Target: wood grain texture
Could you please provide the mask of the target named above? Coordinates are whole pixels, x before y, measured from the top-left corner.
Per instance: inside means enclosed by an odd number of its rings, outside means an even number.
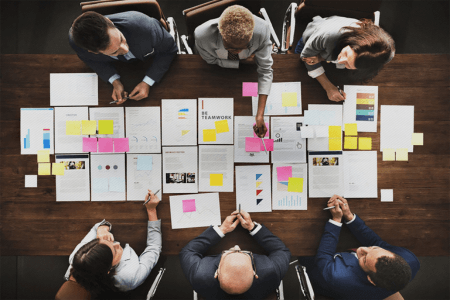
[[[122,243],[128,243],[139,253],[145,248],[146,214],[141,204],[134,202],[55,202],[55,176],[39,176],[37,189],[24,189],[24,174],[37,174],[36,155],[20,155],[20,107],[49,107],[49,73],[92,72],[74,55],[1,55],[0,60],[2,66],[0,123],[1,127],[1,154],[0,251],[2,255],[68,255],[94,224],[105,218],[114,224],[114,237]],[[408,162],[383,162],[379,151],[380,133],[358,133],[362,137],[372,137],[374,150],[378,150],[378,189],[394,189],[394,203],[381,203],[379,199],[350,199],[350,206],[377,234],[390,243],[410,249],[418,256],[436,256],[449,255],[450,122],[449,55],[398,55],[367,85],[379,85],[379,105],[415,105],[415,132],[424,132],[424,146],[416,146]],[[235,116],[251,115],[251,98],[242,96],[242,81],[258,81],[255,66],[244,65],[238,70],[224,69],[206,64],[198,55],[181,55],[175,59],[170,69],[160,83],[151,88],[149,98],[141,101],[127,101],[124,106],[161,106],[161,99],[195,99],[199,97],[233,97]],[[262,223],[283,240],[293,255],[314,255],[330,212],[322,212],[327,198],[308,199],[308,211],[275,211],[271,213],[252,213],[252,219]],[[308,76],[305,67],[296,55],[274,55],[274,82],[301,81],[303,109],[307,109],[308,104],[332,104],[319,84]],[[205,228],[171,230],[169,194],[163,194],[157,213],[162,220],[163,254],[175,255],[193,238],[203,232]],[[263,251],[242,228],[238,228],[209,251],[214,254],[235,245],[260,253]],[[118,62],[126,90],[130,91],[144,76],[145,65],[129,65]],[[235,193],[220,193],[222,220],[235,209]],[[344,225],[337,250],[343,250],[360,245]],[[326,65],[327,74],[335,85],[350,84],[345,73]],[[112,89],[109,84],[99,81],[99,106],[109,106]]]

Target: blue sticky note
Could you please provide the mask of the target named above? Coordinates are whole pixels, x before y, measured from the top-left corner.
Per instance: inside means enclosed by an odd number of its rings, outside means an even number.
[[[108,178],[92,178],[92,189],[93,193],[104,193],[108,192],[109,188],[108,187]]]
[[[112,192],[125,192],[125,178],[116,177],[112,177],[110,178],[109,179],[109,191]]]
[[[138,155],[137,160],[137,170],[152,170],[152,164],[153,164],[152,160],[152,156],[148,156]]]

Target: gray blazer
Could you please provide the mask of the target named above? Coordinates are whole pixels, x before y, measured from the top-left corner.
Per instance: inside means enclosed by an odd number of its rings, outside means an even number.
[[[258,94],[269,95],[271,86],[273,79],[273,71],[272,67],[273,61],[271,54],[272,50],[272,45],[270,39],[270,29],[268,23],[254,15],[255,22],[255,26],[252,39],[250,40],[248,48],[239,53],[239,59],[245,59],[254,54],[257,67],[258,77]],[[208,21],[197,27],[194,33],[196,49],[203,59],[209,64],[216,64],[225,68],[239,68],[239,61],[228,60],[228,52],[224,47],[222,38],[218,28],[218,24],[219,18]]]

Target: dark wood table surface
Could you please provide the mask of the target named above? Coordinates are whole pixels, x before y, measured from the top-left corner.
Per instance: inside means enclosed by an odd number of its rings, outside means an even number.
[[[139,253],[144,249],[146,236],[146,213],[141,203],[131,202],[56,202],[55,176],[38,176],[38,188],[24,188],[24,174],[37,174],[36,155],[20,155],[20,107],[50,107],[49,73],[92,72],[74,55],[19,55],[1,55],[1,154],[0,255],[69,255],[95,222],[106,219],[112,222],[115,239],[129,244]],[[357,134],[373,138],[373,150],[378,150],[378,189],[394,189],[394,203],[383,203],[378,199],[349,199],[350,207],[379,235],[389,243],[411,249],[417,256],[436,256],[449,255],[449,216],[450,128],[449,55],[402,55],[398,54],[368,85],[377,85],[379,89],[379,105],[415,105],[415,132],[424,132],[424,146],[415,146],[407,162],[383,162],[379,148],[380,132]],[[207,97],[234,97],[234,116],[251,115],[251,98],[242,96],[242,81],[258,81],[255,66],[245,65],[239,70],[224,69],[207,64],[197,55],[181,55],[176,58],[162,82],[151,88],[149,98],[138,102],[128,100],[124,106],[161,106],[161,99],[175,99]],[[253,220],[262,223],[283,240],[293,255],[312,255],[316,252],[326,222],[331,214],[323,211],[327,198],[309,198],[307,211],[275,211],[271,213],[251,213]],[[274,55],[274,82],[301,81],[303,110],[310,104],[333,104],[318,83],[309,77],[297,55]],[[177,255],[184,245],[206,229],[200,228],[171,230],[169,194],[163,194],[161,203],[158,207],[158,216],[162,219],[163,255]],[[209,251],[215,254],[238,243],[244,250],[263,251],[240,226]],[[129,91],[144,77],[144,67],[140,65],[119,65],[125,87]],[[222,220],[235,209],[235,193],[220,193]],[[99,80],[99,106],[110,106],[112,87]],[[338,249],[360,246],[344,225]],[[327,65],[327,73],[335,84],[349,84],[343,71],[337,72]]]

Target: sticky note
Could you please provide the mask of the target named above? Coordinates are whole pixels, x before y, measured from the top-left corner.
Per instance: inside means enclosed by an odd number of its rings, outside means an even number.
[[[83,137],[83,152],[97,152],[97,138],[89,138]]]
[[[360,137],[359,140],[359,150],[372,150],[372,138],[368,137]]]
[[[328,126],[322,125],[316,125],[314,126],[308,126],[314,128],[315,136],[316,137],[329,137],[329,130]]]
[[[50,151],[48,150],[38,150],[37,153],[37,159],[38,163],[45,162],[50,162]]]
[[[342,134],[341,130],[341,126],[329,126],[329,138],[341,138]]]
[[[206,142],[215,142],[216,140],[216,130],[214,129],[204,129],[203,132],[203,141]]]
[[[98,141],[98,152],[113,152],[113,139],[111,138],[99,138]]]
[[[52,175],[64,175],[64,164],[62,163],[52,163]]]
[[[137,170],[140,171],[152,170],[153,161],[152,156],[137,155]]]
[[[196,199],[190,199],[188,200],[182,200],[183,209],[183,213],[190,212],[194,212],[196,211],[195,200]]]
[[[399,161],[408,161],[408,149],[406,148],[398,148],[400,149],[396,149],[396,160]]]
[[[259,152],[260,150],[260,139],[258,138],[245,137],[245,151],[248,152]]]
[[[357,137],[353,137],[345,136],[344,139],[344,149],[357,149]]]
[[[303,178],[299,178],[291,177],[288,180],[288,192],[297,192],[302,193],[303,191]]]
[[[315,131],[313,126],[302,126],[301,129],[300,134],[301,132],[301,138],[314,138],[315,136]],[[327,129],[328,131],[328,128]]]
[[[114,134],[114,124],[113,120],[99,120],[98,123],[98,133],[101,134]]]
[[[413,133],[412,136],[412,145],[423,145],[423,133]]]
[[[393,189],[381,189],[381,202],[392,202],[394,201],[393,196]]]
[[[342,150],[342,142],[341,138],[329,138],[329,150],[332,151]]]
[[[129,152],[129,138],[114,138],[113,140],[114,148],[114,152]]]
[[[49,163],[39,163],[38,166],[38,175],[51,175],[51,164]]]
[[[95,193],[105,193],[109,191],[109,189],[108,178],[92,178],[92,192]]]
[[[258,96],[258,83],[256,82],[243,82],[243,87],[242,94],[244,97],[249,96]]]
[[[223,186],[223,174],[210,174],[210,186]]]
[[[274,149],[274,140],[272,139],[260,139],[260,151],[265,151],[265,150],[264,146],[265,144],[267,152],[268,151],[273,151]],[[264,145],[263,144],[262,140],[263,142],[264,140]]]
[[[25,188],[28,188],[37,187],[37,175],[25,175]]]
[[[295,92],[283,92],[282,95],[282,107],[296,107],[297,105],[297,93]]]
[[[385,161],[395,161],[395,149],[386,148],[384,149],[383,150],[383,156],[382,160]]]
[[[264,137],[269,137],[269,126],[268,122],[265,122],[265,125],[267,129],[266,134],[265,133]],[[257,133],[253,132],[254,137],[260,138],[255,134]],[[252,125],[254,126],[257,124],[255,123]]]
[[[80,135],[81,133],[81,121],[68,121],[67,119],[66,124],[66,135]]]
[[[114,192],[125,192],[125,178],[117,177],[110,177],[109,180],[109,191]]]
[[[280,182],[288,181],[289,178],[292,177],[292,166],[285,166],[281,167],[277,167],[277,181]]]
[[[354,136],[358,135],[357,134],[357,124],[355,123],[347,123],[344,125],[345,131],[345,135]]]
[[[96,134],[97,124],[95,120],[83,120],[82,123],[82,133],[83,135]]]
[[[222,133],[229,132],[228,120],[222,120],[220,121],[215,121],[215,125],[216,133]]]

